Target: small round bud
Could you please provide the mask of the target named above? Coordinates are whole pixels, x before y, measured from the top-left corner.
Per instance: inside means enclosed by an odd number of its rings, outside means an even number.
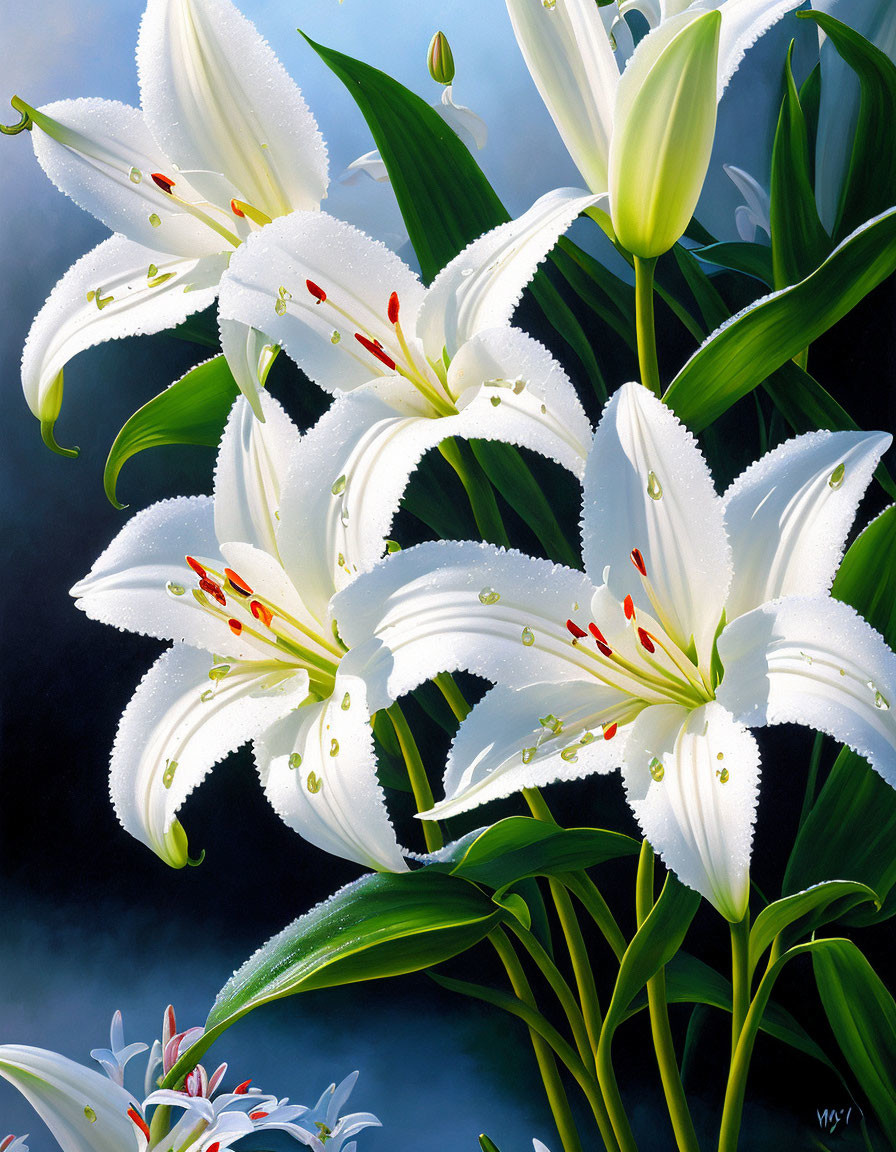
[[[435,81],[441,84],[448,85],[452,83],[455,75],[455,66],[452,52],[447,38],[443,32],[438,31],[433,37],[430,43],[428,53],[428,67],[430,74]]]

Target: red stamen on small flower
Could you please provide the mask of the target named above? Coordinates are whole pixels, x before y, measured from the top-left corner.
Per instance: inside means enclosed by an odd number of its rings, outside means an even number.
[[[237,593],[247,597],[252,595],[253,591],[243,579],[233,570],[225,567],[224,572],[227,579]]]
[[[397,292],[393,291],[389,298],[387,312],[389,321],[392,325],[397,324],[399,317],[399,300]]]
[[[650,653],[655,653],[655,647],[651,637],[643,628],[639,627],[638,630],[638,638],[643,647]]]
[[[234,1094],[247,1094],[248,1089],[252,1082],[251,1078],[240,1084],[234,1088]]]
[[[249,1113],[249,1118],[254,1121],[262,1119],[268,1116],[270,1113],[263,1111],[258,1111]]]
[[[128,1108],[127,1115],[131,1120],[141,1131],[147,1140],[150,1141],[150,1130],[146,1122],[135,1108],[132,1106]]]
[[[226,598],[220,586],[215,582],[207,578],[202,578],[199,583],[199,587],[205,592],[210,595],[222,606],[226,606]]]
[[[567,628],[574,638],[579,639],[583,638],[587,636],[587,632],[580,627],[573,621],[571,619],[566,622]]]
[[[631,553],[631,559],[634,565],[642,576],[646,576],[646,566],[642,554],[639,549],[635,548]]]
[[[4,1152],[5,1149],[7,1149],[14,1139],[14,1135],[12,1134],[6,1136],[0,1144],[0,1152]]]
[[[306,286],[310,294],[315,298],[318,303],[322,303],[326,301],[327,297],[327,293],[315,283],[308,278],[306,281]]]
[[[175,186],[175,182],[163,174],[159,173],[152,173],[151,177],[154,183],[164,192],[170,195],[171,193],[171,189]]]
[[[624,611],[627,620],[633,620],[635,616],[635,611],[631,595],[627,595],[623,603]]]
[[[256,600],[250,601],[250,609],[254,618],[262,621],[265,626],[269,626],[273,618],[273,613],[267,607]]]
[[[185,556],[186,561],[192,570],[201,578],[207,578],[207,572],[192,556]],[[172,1018],[172,1030],[174,1026],[173,1023],[173,1015]]]
[[[232,632],[235,636],[239,636],[243,629],[242,623],[236,619],[232,618],[227,621]]]
[[[603,736],[606,741],[610,740],[615,736],[619,726],[615,723],[612,723],[603,727]]]
[[[241,218],[245,218],[245,214],[238,205],[237,199],[232,199],[230,203],[231,210],[233,214]]]
[[[380,345],[359,333],[355,333],[355,338],[362,346],[390,369],[394,370],[396,367],[395,361],[388,356]]]

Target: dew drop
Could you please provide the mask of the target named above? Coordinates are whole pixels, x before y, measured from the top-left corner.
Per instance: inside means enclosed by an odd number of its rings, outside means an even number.
[[[209,671],[208,675],[211,680],[216,681],[221,681],[230,673],[230,664],[220,664],[212,667]]]
[[[337,563],[339,567],[345,568],[346,566],[345,559],[344,555],[340,552],[337,556]]]
[[[278,294],[283,300],[288,300],[292,299],[292,294],[286,287],[281,285],[278,289]]]
[[[718,752],[716,759],[720,761],[724,759],[724,753],[722,752]]]
[[[343,500],[340,516],[340,520],[343,526],[347,526],[349,522],[349,511],[348,507]]]
[[[331,741],[330,750],[330,756],[333,757],[337,756],[339,752],[339,743],[337,739],[333,738]]]
[[[93,290],[89,290],[86,295],[86,299],[88,303],[92,303],[96,296],[96,292]]]
[[[542,0],[542,3],[545,10],[551,11],[555,9],[557,0]]]
[[[543,415],[547,413],[547,408],[545,404],[542,404],[540,407],[541,414],[543,414]]]
[[[350,694],[346,692],[341,703],[341,709],[344,711],[348,711],[351,705]]]
[[[498,407],[501,403],[501,398],[496,396],[490,397],[490,402],[493,407]]]
[[[845,670],[842,668],[840,668],[839,671],[840,676],[845,676],[846,674]]]
[[[877,709],[885,711],[890,707],[889,703],[879,690],[875,690],[874,700],[874,704]]]
[[[94,1109],[89,1105],[85,1105],[83,1111],[86,1118],[91,1124],[97,1121],[97,1115]]]
[[[496,603],[500,600],[500,593],[493,588],[486,586],[479,593],[479,600],[484,605],[492,605]]]
[[[335,496],[341,495],[346,490],[346,476],[343,474],[338,477],[333,483],[331,487],[331,493]]]
[[[512,390],[515,395],[519,395],[526,387],[526,380],[519,378],[513,382]]]
[[[149,216],[149,221],[150,225],[154,228],[160,227],[162,222],[160,217],[155,213],[154,213]]]
[[[302,765],[302,754],[295,752],[288,757],[288,765],[291,770],[296,770]]]
[[[559,733],[562,729],[562,721],[552,714],[547,714],[546,716],[539,718],[539,722],[542,727],[551,731],[555,734]]]
[[[170,595],[178,597],[185,595],[185,588],[180,584],[173,581],[168,581],[166,584],[166,590]]]
[[[585,746],[595,741],[595,737],[593,732],[587,731],[582,736],[580,739],[580,744]]]
[[[808,664],[811,665],[814,663],[812,656],[801,650],[800,653],[801,658]]]
[[[150,263],[147,273],[147,279],[151,279],[157,276],[159,271],[157,265]]]
[[[287,310],[286,300],[279,297],[275,300],[274,309],[276,314],[281,317],[285,315]]]
[[[131,167],[128,174],[129,179],[133,184],[138,185],[142,182],[143,176],[141,170],[135,167]]]
[[[664,767],[662,762],[657,757],[653,757],[649,764],[649,769],[652,779],[658,782],[662,780],[664,776]]]
[[[401,545],[397,542],[391,539],[385,541],[386,550],[387,554],[392,554],[401,551]]]
[[[651,499],[658,500],[662,498],[663,490],[660,482],[655,473],[651,470],[648,474],[647,483],[647,492]]]
[[[306,782],[306,786],[309,793],[316,794],[320,792],[323,786],[323,780],[320,778],[312,771],[308,775]]]
[[[560,754],[562,760],[566,762],[573,763],[578,762],[578,756],[576,746],[573,745],[562,750]]]
[[[214,695],[214,689],[207,689],[201,693],[200,699],[202,703],[207,703],[211,701]]]
[[[522,642],[524,646],[532,646],[535,641],[535,636],[531,629],[528,626],[523,629],[521,636]]]
[[[536,755],[536,747],[527,747],[522,750],[521,757],[523,763],[526,764],[530,763]]]
[[[466,268],[461,270],[461,277],[468,278],[473,275],[473,268]]]
[[[730,774],[728,768],[723,768],[717,773],[720,783],[724,784],[728,782],[730,778]]]
[[[166,760],[166,766],[163,774],[162,781],[163,785],[166,789],[170,788],[173,782],[178,763],[176,760]]]
[[[331,334],[330,339],[331,344],[336,345],[341,342],[341,335],[339,331],[334,329]]]
[[[830,476],[828,482],[828,486],[835,491],[842,487],[845,477],[846,466],[842,461],[833,471]]]

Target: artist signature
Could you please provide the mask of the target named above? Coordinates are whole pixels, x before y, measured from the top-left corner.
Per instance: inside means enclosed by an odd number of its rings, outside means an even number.
[[[816,1109],[817,1120],[820,1128],[831,1134],[838,1128],[847,1126],[856,1110],[852,1107],[845,1108],[834,1108]]]

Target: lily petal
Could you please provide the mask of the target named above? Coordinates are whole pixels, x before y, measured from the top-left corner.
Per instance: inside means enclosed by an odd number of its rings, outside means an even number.
[[[896,786],[896,656],[874,629],[849,606],[827,597],[789,598],[760,607],[736,619],[720,635],[718,649],[725,671],[716,698],[742,722],[752,726],[790,722],[804,724],[833,737],[866,758],[891,786]]]
[[[124,829],[175,868],[187,863],[186,837],[175,818],[179,807],[215,764],[248,740],[254,738],[308,694],[308,674],[285,666],[282,672],[259,673],[251,663],[233,668],[225,678],[214,683],[209,678],[209,655],[178,644],[159,658],[138,686],[121,719],[110,763],[110,789],[116,814]]]
[[[279,350],[266,334],[257,329],[234,320],[219,320],[221,347],[229,367],[242,393],[250,403],[257,419],[263,422],[264,416],[259,397],[264,386],[270,369]]]
[[[232,259],[228,273],[222,280],[219,313],[224,320],[235,320],[263,331],[295,360],[318,385],[331,392],[347,391],[385,373],[385,367],[354,338],[356,332],[372,342],[379,340],[386,350],[396,345],[395,331],[387,316],[391,293],[398,293],[405,330],[410,334],[425,291],[417,276],[390,250],[352,226],[324,213],[295,212],[253,234]]]
[[[447,818],[528,787],[539,787],[558,780],[578,779],[594,773],[606,773],[621,766],[626,733],[610,726],[632,718],[629,699],[617,691],[585,680],[568,680],[558,683],[538,683],[514,691],[500,686],[489,691],[462,722],[449,754],[444,781],[445,799],[424,814],[426,818]],[[604,739],[604,725],[612,737]]]
[[[375,756],[364,682],[351,674],[338,674],[331,698],[321,702],[310,702],[293,711],[255,742],[255,759],[266,795],[281,819],[305,839],[328,852],[371,869],[399,872],[408,870],[387,813],[383,791],[377,781]]]
[[[634,723],[626,746],[623,777],[628,799],[645,837],[684,884],[701,893],[721,914],[734,923],[744,918],[749,898],[749,868],[759,780],[759,750],[751,734],[715,701],[690,713],[674,704],[646,708]]]
[[[252,545],[277,557],[277,537],[282,488],[292,450],[299,440],[299,432],[280,404],[266,393],[261,393],[258,398],[264,422],[257,420],[246,398],[240,397],[233,406],[223,434],[216,464],[214,505],[215,533],[221,542],[237,541]]]
[[[23,353],[22,378],[24,394],[34,416],[51,426],[58,416],[62,401],[64,367],[74,355],[107,340],[152,333],[170,328],[214,302],[217,284],[226,266],[226,257],[218,255],[194,259],[181,259],[135,243],[120,236],[110,237],[78,260],[58,282],[32,324]]]
[[[596,202],[598,197],[585,195],[580,189],[566,188],[552,191],[539,198],[529,210],[516,219],[492,229],[466,247],[439,273],[426,293],[417,324],[417,333],[430,360],[439,361],[445,349],[451,358],[468,339],[485,329],[509,324],[524,289],[557,240],[570,226],[579,214]]]
[[[137,55],[143,106],[150,131],[182,169],[204,169],[225,174],[241,192],[243,199],[270,217],[283,215],[295,209],[316,209],[327,192],[327,152],[315,121],[300,92],[258,31],[228,0],[149,0],[141,26]],[[194,183],[204,191],[198,173]]]
[[[578,608],[588,612],[594,589],[586,576],[565,567],[480,543],[439,541],[426,543],[392,555],[352,583],[333,600],[333,613],[344,641],[351,647],[377,636],[383,644],[364,669],[372,711],[383,706],[438,672],[464,669],[511,688],[537,682],[587,678],[594,661],[589,651],[574,644],[564,622]]]
[[[729,621],[753,608],[780,597],[820,595],[830,590],[858,505],[880,459],[893,439],[884,433],[818,431],[796,437],[775,448],[738,477],[724,495],[725,521],[732,547],[734,574],[726,608]]]
[[[171,200],[171,196],[151,178],[153,173],[172,176],[173,161],[157,146],[140,110],[118,102],[98,99],[79,99],[52,103],[31,112],[38,130],[31,133],[36,158],[52,182],[73,201],[115,231],[121,232],[134,242],[177,255],[194,258],[219,252],[230,247],[224,238]],[[202,199],[184,175],[178,178],[178,194],[191,203]]]
[[[608,190],[607,165],[613,122],[613,110],[619,71],[598,6],[590,0],[559,0],[549,8],[540,0],[506,0],[515,36],[530,73],[571,157],[591,191],[601,194]]]
[[[129,1149],[144,1152],[148,1143],[142,1131],[128,1116],[128,1110],[140,1108],[133,1095],[101,1073],[81,1065],[55,1052],[21,1045],[2,1045],[0,1049],[0,1074],[20,1091],[46,1123],[63,1152],[125,1152]]]
[[[485,122],[469,108],[454,102],[451,84],[443,89],[440,103],[433,107],[458,136],[470,151],[483,149],[487,142],[488,131]]]
[[[718,97],[719,101],[747,51],[760,37],[789,12],[800,6],[802,0],[727,0],[700,0],[691,7],[695,9],[718,8],[722,14],[719,52]]]
[[[707,662],[731,577],[731,552],[725,532],[722,500],[715,494],[712,479],[696,441],[666,405],[639,384],[626,384],[610,399],[596,433],[586,469],[583,523],[583,553],[586,570],[595,578],[609,564],[608,584],[619,600],[631,593],[635,604],[655,613],[666,631],[686,651],[693,637],[701,661]],[[642,588],[631,560],[632,550],[639,549],[647,573]],[[652,604],[646,582],[653,590]]]

